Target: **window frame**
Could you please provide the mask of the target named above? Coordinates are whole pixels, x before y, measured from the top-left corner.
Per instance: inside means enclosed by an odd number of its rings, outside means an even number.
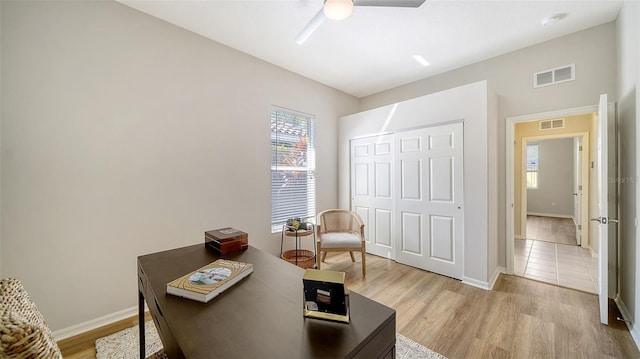
[[[537,143],[526,144],[525,168],[526,178],[526,182],[527,190],[531,189],[535,190],[539,188],[539,184],[538,180],[539,174],[539,144]],[[530,159],[530,148],[535,148],[535,161]]]
[[[271,205],[270,224],[272,233],[278,233],[282,231],[283,225],[288,218],[300,217],[304,221],[315,222],[316,206],[315,116],[298,111],[272,105],[270,113],[270,138],[271,150],[270,169]],[[302,198],[303,204],[296,206],[295,201]]]

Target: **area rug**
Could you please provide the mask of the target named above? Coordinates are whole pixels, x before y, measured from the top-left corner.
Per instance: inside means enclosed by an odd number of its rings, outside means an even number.
[[[139,332],[138,325],[99,339],[95,342],[97,359],[139,359]],[[445,359],[447,358],[400,334],[397,334],[396,347],[396,358],[401,359]],[[155,359],[166,359],[162,346],[153,322],[150,321],[145,324],[145,347],[146,353],[154,353],[148,358]]]

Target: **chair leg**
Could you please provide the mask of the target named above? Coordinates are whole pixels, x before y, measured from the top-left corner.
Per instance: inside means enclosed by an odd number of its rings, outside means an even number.
[[[353,263],[354,261],[355,263],[355,258],[353,252],[351,251],[349,252]]]
[[[322,262],[324,262],[326,260],[327,252],[326,250],[323,254],[322,258]]]
[[[321,251],[321,245],[319,241],[316,244],[316,257],[317,269],[320,270],[321,264],[321,260],[320,260],[322,252]]]
[[[362,264],[362,269],[363,277],[367,276],[366,275],[366,254],[364,250],[361,252],[362,256],[362,261],[361,266]]]

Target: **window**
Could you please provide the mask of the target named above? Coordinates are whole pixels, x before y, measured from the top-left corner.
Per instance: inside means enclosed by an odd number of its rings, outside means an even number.
[[[531,144],[527,146],[527,156],[526,160],[527,166],[526,170],[527,178],[527,189],[538,189],[538,165],[539,167],[538,158],[538,144]]]
[[[271,112],[271,199],[272,204],[271,215],[271,221],[272,233],[280,231],[284,222],[289,218],[299,217],[305,219],[313,219],[315,215],[315,151],[314,128],[314,116],[273,106]]]

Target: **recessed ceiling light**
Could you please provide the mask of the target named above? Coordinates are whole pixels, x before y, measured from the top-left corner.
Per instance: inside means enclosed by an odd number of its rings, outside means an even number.
[[[561,20],[565,18],[567,15],[566,13],[561,13],[559,14],[555,14],[551,16],[545,18],[541,20],[541,24],[543,27],[547,27],[551,26]]]
[[[413,55],[412,57],[419,63],[423,66],[429,66],[430,64],[429,62],[424,59],[421,55]]]

